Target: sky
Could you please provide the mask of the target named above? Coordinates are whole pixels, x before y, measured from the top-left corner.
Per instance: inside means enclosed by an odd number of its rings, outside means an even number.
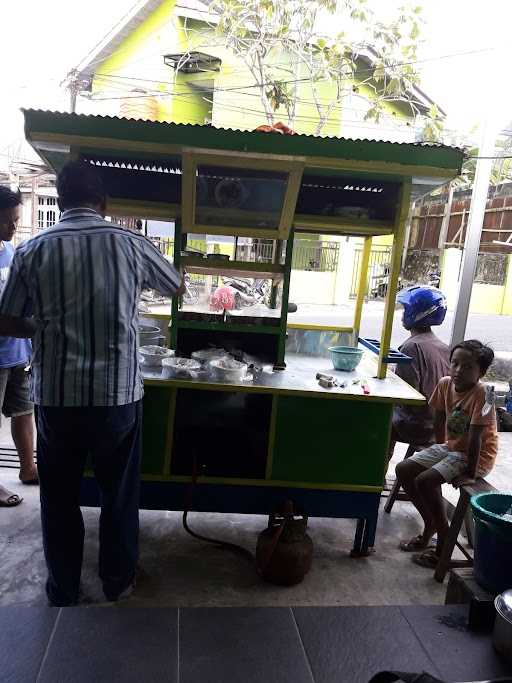
[[[20,107],[67,110],[69,96],[58,86],[65,76],[133,5],[135,0],[90,0],[86,3],[57,0],[25,0],[0,4],[0,89],[1,95],[0,166],[7,149],[23,139],[22,118],[19,111]],[[422,76],[422,89],[448,113],[445,127],[466,132],[475,128],[489,108],[502,127],[512,119],[512,89],[506,87],[508,70],[505,51],[510,40],[507,32],[512,24],[512,4],[507,0],[488,0],[484,3],[476,0],[416,0],[422,7],[425,21],[419,66]],[[367,0],[369,5],[386,13],[401,6],[405,0]],[[491,48],[502,51],[493,56]]]

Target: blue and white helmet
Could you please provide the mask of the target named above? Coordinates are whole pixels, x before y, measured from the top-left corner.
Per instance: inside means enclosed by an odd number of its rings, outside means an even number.
[[[415,327],[428,327],[442,324],[445,318],[447,309],[446,299],[443,293],[439,289],[429,286],[414,286],[403,289],[398,293],[397,300],[404,307],[403,322],[404,327],[409,330]]]

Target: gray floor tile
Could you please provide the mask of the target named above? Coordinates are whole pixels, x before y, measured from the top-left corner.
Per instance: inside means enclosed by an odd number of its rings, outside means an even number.
[[[229,609],[199,608],[180,610],[180,683],[196,683],[203,681],[210,683],[312,683],[312,678],[291,610],[286,608],[235,608]]]
[[[512,666],[508,665],[499,658],[492,647],[491,637],[470,632],[466,628],[467,606],[448,605],[427,607],[423,606],[409,606],[401,608],[402,612],[431,658],[434,660],[443,678],[450,683],[454,681],[475,681],[512,674]]]
[[[65,683],[69,681],[76,683],[98,683],[120,681],[127,683],[133,681],[139,683],[172,683],[178,680],[178,609],[169,609],[150,608],[93,607],[89,608],[63,608],[42,670],[39,683]]]
[[[293,610],[316,683],[366,683],[376,672],[388,669],[406,671],[427,671],[433,675],[437,675],[436,668],[430,660],[399,609],[395,607],[341,607],[325,608],[294,608]]]
[[[3,683],[23,683],[35,681],[40,668],[59,609],[47,607],[21,607],[11,606],[0,608],[0,678]]]

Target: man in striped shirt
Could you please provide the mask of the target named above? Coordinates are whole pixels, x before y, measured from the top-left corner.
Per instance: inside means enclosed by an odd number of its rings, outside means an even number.
[[[38,470],[40,482],[43,542],[48,572],[46,591],[51,604],[60,606],[77,603],[83,551],[84,527],[79,504],[79,490],[86,459],[90,453],[101,494],[99,573],[107,600],[115,600],[133,585],[138,555],[138,515],[142,382],[138,359],[138,301],[142,288],[155,289],[169,297],[182,292],[182,278],[174,268],[144,236],[130,232],[104,220],[106,197],[101,177],[92,165],[74,161],[64,166],[57,180],[61,221],[17,248],[0,302],[0,335],[33,338],[31,397],[36,405]]]

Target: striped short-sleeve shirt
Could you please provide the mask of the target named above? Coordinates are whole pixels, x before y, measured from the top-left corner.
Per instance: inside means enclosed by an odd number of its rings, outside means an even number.
[[[0,299],[0,314],[18,317],[34,317],[37,327],[33,342],[31,397],[35,404],[58,407],[111,406],[128,404],[142,398],[143,386],[138,357],[138,302],[142,288],[155,289],[167,296],[173,296],[180,286],[181,278],[177,271],[145,237],[123,229],[106,221],[94,211],[85,207],[64,211],[59,223],[19,246],[15,253],[9,276]]]

